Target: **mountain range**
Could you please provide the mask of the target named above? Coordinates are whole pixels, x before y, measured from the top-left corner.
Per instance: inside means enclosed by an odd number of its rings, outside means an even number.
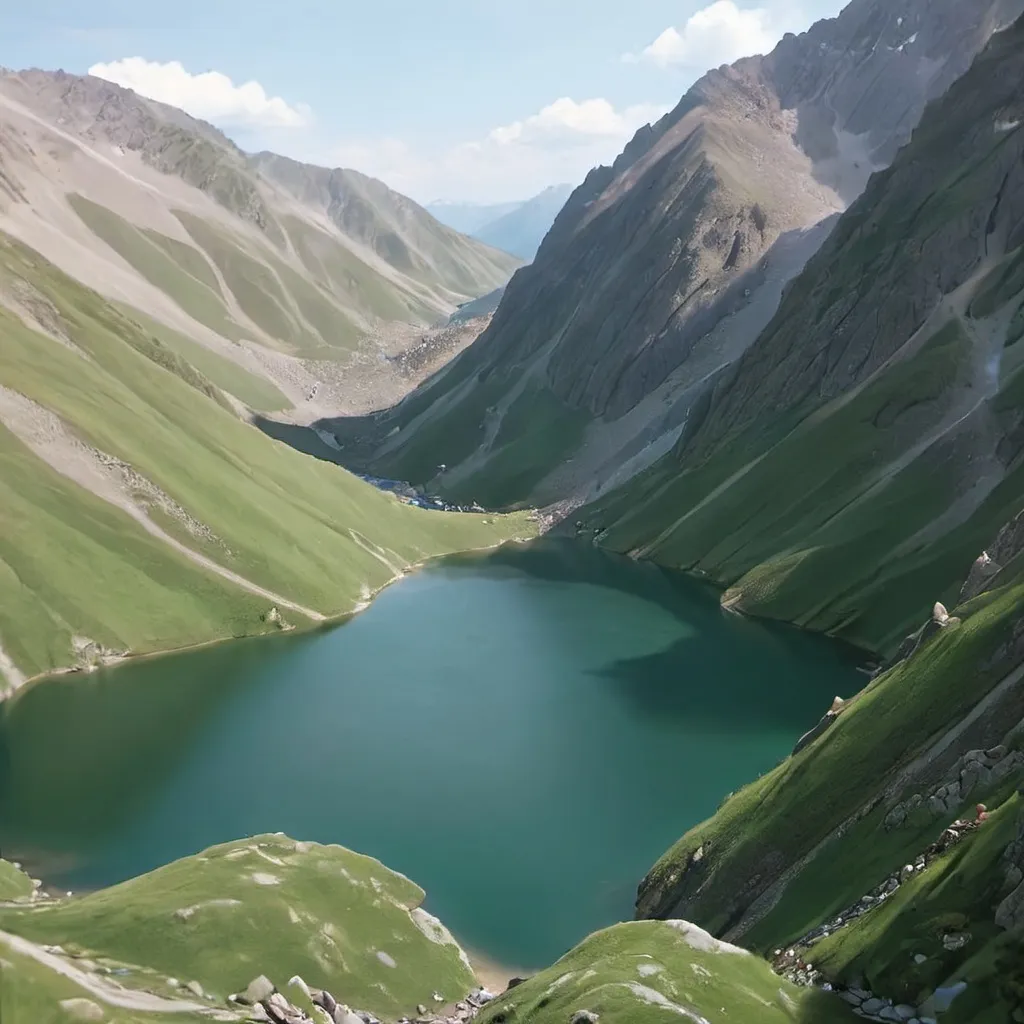
[[[556,185],[549,187],[528,200],[510,203],[489,204],[432,203],[426,208],[440,221],[496,248],[531,261],[560,210],[573,191],[571,185]]]

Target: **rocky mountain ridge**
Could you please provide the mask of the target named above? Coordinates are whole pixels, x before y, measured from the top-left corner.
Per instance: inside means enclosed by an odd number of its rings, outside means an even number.
[[[271,380],[284,394],[281,404],[302,404],[319,379],[319,402],[306,409],[345,408],[345,378],[332,363],[362,367],[361,383],[380,355],[399,354],[409,327],[422,329],[443,320],[460,304],[502,285],[519,261],[442,226],[423,209],[374,180],[354,172],[312,167],[269,154],[247,155],[217,129],[180,111],[94,77],[31,70],[0,72],[0,181],[0,226],[34,247],[71,275],[185,338],[182,348],[201,346],[226,362],[228,372]]]
[[[641,129],[612,167],[595,169],[565,205],[531,266],[516,273],[487,332],[453,365],[399,406],[372,421],[338,422],[330,426],[356,444],[353,457],[419,483],[446,469],[431,486],[496,504],[590,498],[628,480],[671,448],[700,398],[769,323],[786,287],[826,238],[839,215],[908,139],[928,100],[940,95],[965,71],[991,34],[1021,12],[1019,0],[892,4],[855,0],[836,18],[820,22],[800,36],[788,36],[766,57],[749,58],[705,75],[660,123]],[[537,415],[552,416],[561,427],[554,442],[533,446],[534,471],[509,485],[506,467],[522,437],[516,425]]]

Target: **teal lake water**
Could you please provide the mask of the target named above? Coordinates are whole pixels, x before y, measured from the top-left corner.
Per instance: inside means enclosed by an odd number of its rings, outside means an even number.
[[[695,582],[564,540],[438,563],[385,591],[368,610],[344,626],[307,635],[241,641],[35,685],[0,709],[0,848],[64,889],[105,886],[218,842],[267,831],[349,846],[409,875],[428,891],[428,905],[466,945],[501,963],[524,968],[546,965],[594,928],[631,917],[636,885],[657,857],[689,827],[713,812],[726,794],[774,766],[838,695],[850,695],[862,683],[848,652],[818,637],[722,613],[715,593]]]

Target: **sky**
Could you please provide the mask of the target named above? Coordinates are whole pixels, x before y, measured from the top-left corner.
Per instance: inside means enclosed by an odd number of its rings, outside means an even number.
[[[215,123],[247,151],[270,149],[308,162],[356,168],[423,203],[439,200],[484,203],[524,199],[555,183],[578,184],[593,166],[611,162],[638,128],[666,113],[704,70],[770,49],[785,31],[802,31],[818,18],[836,15],[843,0],[463,0],[177,0],[154,3],[124,0],[38,0],[29,4],[5,4],[0,17],[0,64],[10,68],[40,67],[103,77]]]

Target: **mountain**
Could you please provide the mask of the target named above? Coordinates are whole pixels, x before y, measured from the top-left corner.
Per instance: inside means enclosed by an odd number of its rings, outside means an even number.
[[[438,202],[427,206],[427,210],[440,221],[496,248],[528,261],[534,257],[541,242],[573,190],[571,185],[555,185],[547,188],[537,195],[525,201],[501,204],[481,205]]]
[[[480,229],[519,208],[524,204],[523,200],[500,203],[486,204],[463,203],[439,200],[425,205],[425,209],[440,222],[464,234],[473,235]]]
[[[278,445],[237,415],[233,402],[143,320],[124,312],[61,272],[24,244],[0,232],[0,510],[0,675],[10,687],[46,670],[89,665],[130,652],[140,653],[312,623],[356,609],[403,568],[433,554],[493,543],[530,527],[504,519],[418,511],[351,476]]]
[[[34,248],[73,277],[122,305],[157,322],[169,343],[217,368],[222,382],[238,377],[233,393],[243,402],[262,389],[264,407],[279,408],[303,401],[318,381],[322,406],[342,407],[353,386],[341,366],[377,362],[381,349],[392,355],[405,330],[430,326],[464,303],[503,285],[518,261],[447,228],[410,200],[357,172],[313,167],[265,153],[249,157],[216,129],[173,108],[96,78],[33,70],[0,73],[0,227]]]
[[[769,56],[749,58],[706,74],[658,124],[641,129],[612,167],[595,169],[564,206],[531,265],[516,272],[487,331],[444,371],[383,417],[329,424],[351,444],[352,455],[384,473],[421,483],[433,479],[439,463],[449,467],[431,486],[493,506],[587,501],[644,470],[672,448],[703,395],[769,324],[788,285],[832,231],[838,216],[863,190],[873,171],[887,166],[915,128],[927,102],[940,95],[964,72],[993,31],[1021,12],[1022,0],[985,0],[980,3],[854,0],[837,18],[820,22],[800,36],[787,35]]]
[[[542,241],[573,190],[570,185],[556,185],[549,188],[505,214],[471,232],[474,237],[496,248],[513,254],[527,260],[533,259]]]

